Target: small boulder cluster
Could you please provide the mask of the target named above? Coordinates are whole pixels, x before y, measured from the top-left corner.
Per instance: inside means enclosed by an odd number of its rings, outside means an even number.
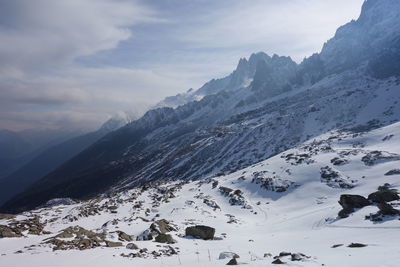
[[[379,190],[368,195],[368,198],[359,195],[355,195],[345,194],[340,196],[339,204],[344,208],[337,214],[341,218],[346,218],[357,209],[363,208],[363,207],[375,204],[379,210],[377,213],[369,215],[365,218],[374,221],[383,221],[382,217],[386,216],[390,216],[399,215],[400,211],[394,208],[390,202],[397,200],[400,200],[400,197],[395,189],[391,189],[389,184],[386,184],[377,188]]]

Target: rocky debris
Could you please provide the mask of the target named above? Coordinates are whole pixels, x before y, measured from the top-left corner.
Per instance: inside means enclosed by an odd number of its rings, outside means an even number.
[[[257,172],[253,172],[252,177],[253,175],[252,183],[259,184],[261,188],[263,188],[269,191],[277,192],[279,193],[287,191],[291,186],[295,186],[295,183],[291,181],[287,180],[281,179],[275,176],[273,177],[268,177],[267,173],[269,173],[266,171],[261,171]]]
[[[229,198],[229,203],[233,206],[242,206],[243,208],[250,209],[251,207],[247,202],[243,195],[243,194],[241,190],[234,190],[230,188],[222,186],[220,186],[219,189],[220,193]]]
[[[352,213],[355,209],[364,207],[370,205],[370,203],[365,197],[358,195],[357,195],[344,194],[340,196],[339,204],[341,205],[343,209],[338,213],[339,217],[344,218],[348,217],[348,215]]]
[[[276,259],[273,261],[272,260],[272,264],[284,264],[286,263],[282,261],[278,258]]]
[[[293,253],[287,252],[280,252],[279,255],[279,257],[282,257],[289,256]]]
[[[121,241],[133,241],[133,240],[132,236],[129,235],[122,231],[116,231],[116,232],[118,236],[118,240]]]
[[[6,220],[13,219],[17,216],[16,215],[12,214],[1,214],[0,212],[0,220],[4,219]]]
[[[218,185],[219,182],[217,180],[213,180],[212,185],[212,189],[215,189]]]
[[[213,200],[209,198],[204,198],[203,201],[203,203],[212,208],[214,211],[218,209],[221,209],[219,205]]]
[[[158,233],[164,234],[168,232],[175,231],[176,231],[176,227],[174,226],[168,221],[164,219],[161,219],[156,221],[150,225],[150,229]]]
[[[220,260],[230,258],[228,259],[239,258],[241,257],[237,254],[233,252],[221,252],[219,255],[218,259]]]
[[[153,231],[150,229],[146,229],[146,230],[141,233],[141,234],[136,237],[136,240],[139,241],[148,241],[153,239],[153,235],[154,236],[158,235],[158,233]]]
[[[161,256],[170,256],[178,254],[178,251],[172,247],[168,245],[166,245],[161,249],[157,251],[154,250],[150,252],[147,248],[140,249],[139,251],[130,253],[129,254],[121,253],[120,256],[128,258],[153,258],[155,259]]]
[[[115,245],[112,243],[119,243],[121,242],[106,243],[111,241],[105,241],[106,236],[106,232],[98,233],[94,232],[83,228],[79,226],[72,226],[62,230],[60,233],[53,237],[48,238],[44,240],[44,244],[49,244],[53,246],[53,250],[65,250],[76,249],[83,250],[102,246],[102,244],[111,245]],[[62,240],[64,239],[70,239],[68,240]]]
[[[307,153],[298,154],[290,153],[288,154],[284,154],[280,157],[283,158],[292,165],[297,165],[305,163],[308,164],[315,162],[311,158],[311,154]]]
[[[304,256],[303,255],[305,254],[298,253],[294,253],[292,254],[291,255],[291,261],[299,261],[303,260]]]
[[[210,240],[214,239],[215,232],[215,228],[214,228],[207,226],[201,225],[197,225],[195,226],[187,227],[185,230],[185,235],[188,236],[192,236],[192,237],[201,239],[206,240]]]
[[[226,265],[238,265],[236,258],[232,258]]]
[[[170,234],[166,234],[160,233],[162,234],[157,235],[155,239],[155,242],[161,243],[165,243],[170,244],[176,243],[176,242],[172,237]]]
[[[392,205],[385,202],[380,202],[382,203],[378,203],[378,205],[379,213],[383,215],[396,215],[400,214],[400,211],[396,209],[393,208]]]
[[[132,243],[128,243],[126,246],[127,249],[131,249],[136,250],[140,248],[136,245],[137,244]]]
[[[152,240],[152,239],[160,234],[163,234],[167,233],[171,231],[176,231],[176,227],[174,226],[168,221],[164,219],[162,219],[156,221],[150,225],[151,226],[139,235],[136,238],[137,241],[143,241]]]
[[[400,196],[398,195],[397,190],[388,188],[391,186],[388,184],[383,185],[385,186],[380,186],[377,191],[368,195],[368,200],[369,200],[376,203],[388,202],[396,200],[400,200]]]
[[[362,160],[363,161],[365,165],[369,166],[373,166],[373,165],[385,162],[394,161],[400,160],[400,155],[397,154],[384,151],[370,151],[372,152],[368,152],[366,156],[362,157],[361,161]]]
[[[9,223],[8,227],[12,228],[14,232],[21,232],[28,231],[28,234],[34,235],[49,234],[50,232],[45,231],[44,228],[46,224],[45,222],[40,222],[40,220],[39,216],[35,215],[35,216],[22,220],[18,221],[19,220],[14,220]]]
[[[351,180],[347,177],[341,174],[337,171],[328,166],[324,167],[320,169],[321,178],[321,182],[322,182],[333,188],[344,188],[349,189],[354,187],[355,180]]]
[[[400,169],[393,169],[389,171],[384,174],[386,176],[396,175],[400,175]]]
[[[220,192],[225,195],[229,195],[233,190],[233,189],[227,187],[221,186],[220,185],[219,190]]]
[[[367,245],[366,244],[358,243],[352,243],[350,244],[346,247],[353,248],[357,248],[366,247]]]
[[[238,218],[237,220],[235,216],[230,214],[226,214],[226,216],[230,219],[226,222],[229,223],[238,223]]]
[[[337,157],[336,157],[332,159],[331,160],[330,162],[334,165],[339,166],[344,165],[348,163],[348,160],[343,158]]]
[[[106,240],[105,243],[106,243],[106,247],[119,247],[123,246],[122,242],[118,242],[110,241]]]
[[[334,244],[334,246],[333,244],[331,248],[335,248],[343,246],[343,244]]]
[[[12,228],[8,226],[4,225],[0,225],[0,238],[8,238],[17,237],[21,237],[23,236],[22,232],[18,229],[16,228]]]

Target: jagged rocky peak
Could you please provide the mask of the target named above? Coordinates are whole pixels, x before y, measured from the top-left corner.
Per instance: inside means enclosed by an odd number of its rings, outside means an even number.
[[[360,16],[355,22],[354,20],[339,28],[334,37],[324,44],[323,48],[320,54],[322,60],[328,73],[336,73],[359,66],[365,62],[367,64],[375,60],[379,60],[381,64],[385,62],[378,58],[391,58],[396,57],[396,62],[399,57],[399,40],[400,34],[399,30],[400,24],[400,16],[398,16],[400,8],[400,1],[394,0],[369,0],[364,2]],[[393,74],[393,69],[389,74],[388,70],[384,73],[377,74],[374,68],[370,68],[370,72],[379,78],[383,78]],[[392,56],[385,56],[389,53]],[[394,64],[384,64],[389,66]]]
[[[135,119],[135,116],[126,112],[119,112],[113,116],[108,120],[100,127],[100,131],[104,131],[109,132],[117,129],[131,122]]]
[[[291,89],[291,82],[296,76],[298,65],[289,57],[279,56],[275,54],[271,57],[270,57],[265,54],[258,59],[255,72],[253,81],[251,85],[251,90],[260,94],[264,97],[269,97],[278,95]]]

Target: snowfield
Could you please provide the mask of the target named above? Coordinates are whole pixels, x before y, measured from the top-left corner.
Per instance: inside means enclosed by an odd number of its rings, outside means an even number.
[[[342,194],[358,195],[366,197],[382,186],[395,190],[400,188],[400,172],[394,171],[400,168],[400,122],[384,127],[363,127],[346,131],[332,131],[259,163],[233,173],[204,180],[188,181],[172,181],[152,185],[145,188],[136,188],[78,203],[46,207],[21,214],[14,217],[0,219],[0,225],[11,225],[36,216],[40,222],[21,229],[21,237],[0,238],[0,266],[14,267],[25,266],[97,266],[225,266],[234,255],[226,252],[237,253],[237,264],[249,266],[276,266],[272,262],[279,260],[288,266],[400,266],[400,214],[379,216],[377,221],[365,218],[378,212],[378,204],[371,202],[365,207],[356,209],[345,218],[338,217],[338,212],[343,209],[338,202]],[[70,226],[78,226],[103,236],[95,248],[85,247],[53,250],[61,242],[45,243],[57,239],[67,242],[79,238],[66,235],[52,238]],[[185,235],[186,226],[205,225],[215,228],[214,240],[204,240]],[[170,235],[176,243],[170,244],[154,242],[160,231]],[[400,200],[388,201],[394,209],[400,209]],[[156,227],[151,227],[152,223],[162,219],[169,221]],[[153,235],[153,240],[137,241],[149,235]],[[137,245],[138,249],[125,248],[130,243]],[[348,247],[356,242],[356,247]]]

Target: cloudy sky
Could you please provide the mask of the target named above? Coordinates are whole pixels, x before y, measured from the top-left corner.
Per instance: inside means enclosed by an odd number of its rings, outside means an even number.
[[[199,87],[208,80],[229,74],[235,67],[240,57],[248,57],[252,52],[264,51],[269,54],[289,55],[298,62],[315,52],[319,52],[324,42],[332,37],[337,27],[358,17],[363,0],[153,0],[0,0],[0,128],[16,130],[32,128],[75,128],[94,129],[112,115],[125,110],[138,112],[167,96]]]

